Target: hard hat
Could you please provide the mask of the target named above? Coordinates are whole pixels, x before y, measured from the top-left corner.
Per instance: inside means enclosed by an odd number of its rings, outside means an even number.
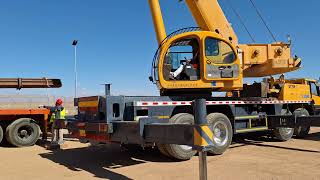
[[[62,99],[57,99],[56,101],[56,105],[62,105],[63,103]]]

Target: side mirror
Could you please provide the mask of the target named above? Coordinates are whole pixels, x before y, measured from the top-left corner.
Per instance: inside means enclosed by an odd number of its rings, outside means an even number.
[[[154,82],[154,80],[152,76],[149,76],[149,81]]]

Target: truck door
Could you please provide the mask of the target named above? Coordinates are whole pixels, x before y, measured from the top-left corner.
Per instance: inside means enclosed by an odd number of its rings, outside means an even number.
[[[312,99],[317,112],[320,112],[320,91],[319,84],[317,83],[311,82],[310,87],[311,89]]]
[[[225,79],[223,80],[231,79],[235,79],[239,78],[239,62],[237,62],[237,57],[231,46],[225,42],[216,38],[208,37],[205,40],[205,67],[205,79],[208,80],[216,80]]]

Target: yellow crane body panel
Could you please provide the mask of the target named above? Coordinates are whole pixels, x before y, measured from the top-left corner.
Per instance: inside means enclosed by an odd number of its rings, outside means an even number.
[[[278,99],[280,100],[284,100],[301,101],[311,101],[311,99],[310,86],[307,84],[295,84],[285,83],[282,88],[279,95]]]

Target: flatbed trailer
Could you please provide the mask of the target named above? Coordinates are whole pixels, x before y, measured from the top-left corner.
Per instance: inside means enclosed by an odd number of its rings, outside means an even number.
[[[40,129],[42,133],[42,138],[46,139],[48,130],[48,121],[50,114],[50,110],[46,109],[0,109],[0,141],[1,143],[4,137],[13,145],[20,147],[25,146],[29,146],[35,144],[38,139],[40,135]]]
[[[42,138],[46,140],[48,130],[49,122],[50,114],[51,116],[50,110],[43,108],[36,108],[32,109],[28,108],[20,109],[7,109],[0,108],[0,144],[5,139],[11,144],[18,147],[30,146],[35,144],[38,140],[42,131]],[[58,88],[62,86],[61,79],[35,78],[0,78],[0,88],[14,88],[19,90],[23,88]]]
[[[72,135],[77,138],[82,142],[107,143],[134,144],[138,144],[142,146],[157,146],[162,153],[173,158],[185,160],[190,158],[197,152],[185,145],[194,145],[195,139],[194,127],[192,125],[194,121],[192,101],[199,97],[157,96],[151,96],[147,97],[137,96],[111,96],[108,89],[105,97],[101,96],[85,97],[76,99],[75,104],[78,108],[79,112],[77,121],[68,122],[68,128]],[[293,136],[292,131],[288,131],[288,128],[309,128],[312,126],[320,126],[320,117],[316,113],[314,105],[311,101],[281,101],[273,99],[263,98],[248,98],[202,97],[206,99],[206,106],[208,123],[212,125],[212,133],[207,133],[213,140],[213,149],[208,152],[215,154],[221,154],[227,149],[231,142],[234,134],[262,131],[267,131],[271,132],[282,141],[288,140]],[[294,114],[286,112],[295,112]],[[308,112],[307,116],[304,111]]]

